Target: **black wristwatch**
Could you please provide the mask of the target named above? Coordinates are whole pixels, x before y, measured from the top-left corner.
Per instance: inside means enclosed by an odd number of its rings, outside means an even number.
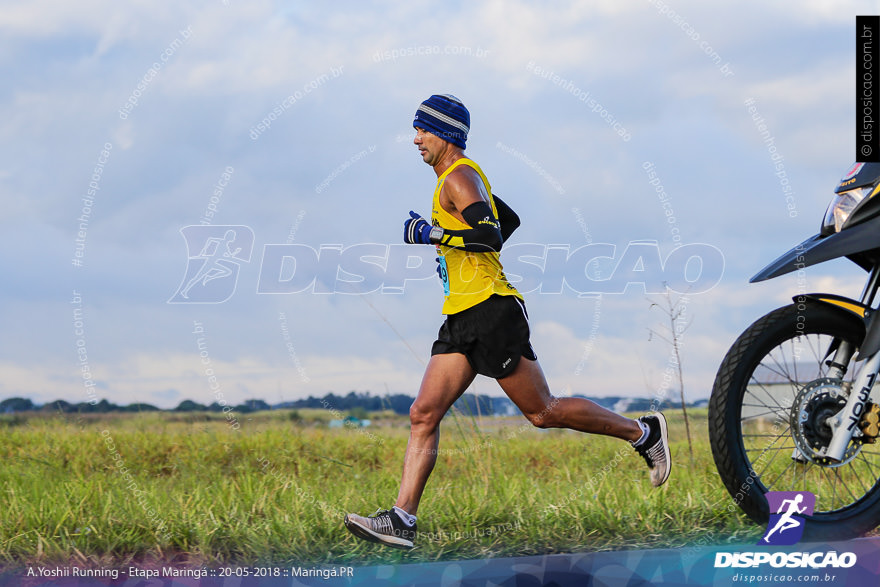
[[[429,238],[430,242],[435,244],[440,243],[444,234],[444,229],[439,226],[433,226],[430,231]]]

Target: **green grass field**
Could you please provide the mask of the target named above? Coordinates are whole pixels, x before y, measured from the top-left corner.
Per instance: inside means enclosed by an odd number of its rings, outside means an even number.
[[[440,454],[420,507],[418,547],[409,553],[362,542],[347,533],[341,521],[345,512],[368,514],[394,504],[408,432],[406,418],[380,415],[368,429],[329,428],[320,421],[331,418],[326,411],[268,412],[239,416],[240,429],[234,431],[220,415],[158,413],[80,417],[75,414],[0,418],[0,567],[17,568],[29,563],[103,565],[160,562],[186,565],[324,563],[372,564],[408,562],[755,541],[761,532],[740,513],[727,511],[730,501],[715,472],[706,435],[706,410],[691,410],[691,428],[695,436],[695,461],[690,464],[681,413],[668,411],[674,466],[671,478],[662,489],[651,488],[644,461],[623,441],[559,430],[542,431],[529,427],[524,419],[498,419],[451,415],[443,421]]]

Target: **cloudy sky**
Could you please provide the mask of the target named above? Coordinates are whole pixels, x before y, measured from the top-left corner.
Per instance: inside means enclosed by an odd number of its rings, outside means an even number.
[[[792,276],[750,286],[747,279],[783,251],[816,232],[835,185],[854,159],[854,23],[869,5],[855,2],[704,2],[651,0],[559,2],[537,8],[524,1],[458,2],[141,2],[38,0],[0,3],[0,150],[0,196],[3,206],[0,398],[25,395],[36,402],[98,398],[171,407],[186,398],[210,404],[221,392],[229,402],[258,397],[273,402],[348,390],[415,394],[441,319],[442,292],[429,247],[402,247],[402,224],[411,208],[427,215],[436,178],[412,144],[412,117],[419,103],[433,93],[453,93],[472,112],[468,152],[523,221],[502,258],[525,287],[535,348],[555,392],[649,397],[662,388],[670,347],[649,331],[662,329],[664,313],[651,307],[657,282],[694,283],[686,305],[683,363],[689,399],[707,398],[717,366],[734,338],[754,319],[789,300],[799,286]],[[855,266],[841,261],[808,270],[806,289],[858,296],[863,277]],[[216,262],[210,288],[197,279],[209,237],[218,246],[232,225],[231,257]],[[493,381],[480,377],[473,388],[480,393],[501,394]],[[323,249],[319,263],[301,255]],[[196,279],[185,300],[180,288]]]

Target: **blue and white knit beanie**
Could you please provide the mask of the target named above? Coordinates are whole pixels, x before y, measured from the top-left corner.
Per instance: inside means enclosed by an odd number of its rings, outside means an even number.
[[[454,96],[449,94],[433,95],[420,105],[415,115],[413,126],[421,128],[463,149],[465,148],[470,121],[469,112],[460,100]]]

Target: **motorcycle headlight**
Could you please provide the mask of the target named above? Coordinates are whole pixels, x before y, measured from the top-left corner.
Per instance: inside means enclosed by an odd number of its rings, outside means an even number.
[[[822,226],[821,233],[825,235],[829,235],[840,231],[849,218],[854,209],[872,192],[873,186],[854,189],[840,193],[835,195],[828,207],[824,217]]]

